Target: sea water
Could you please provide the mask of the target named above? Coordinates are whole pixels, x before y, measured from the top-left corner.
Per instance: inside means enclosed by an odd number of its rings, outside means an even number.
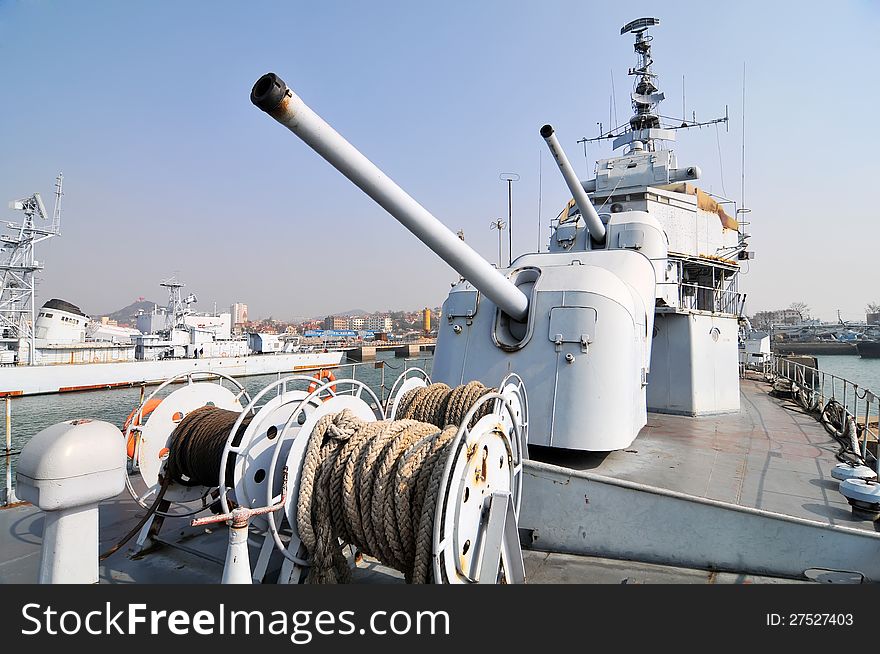
[[[20,397],[11,399],[12,450],[18,453],[30,438],[44,429],[61,421],[84,418],[106,421],[121,427],[129,414],[138,407],[141,392],[140,387]],[[332,370],[337,379],[354,378],[364,383],[382,400],[386,399],[392,385],[405,368],[420,367],[430,375],[433,359],[429,355],[423,358],[407,360],[396,358],[393,351],[386,350],[378,352],[376,361],[383,365],[378,367],[372,362],[357,364],[343,364]],[[242,377],[238,380],[247,391],[250,397],[255,397],[263,388],[283,377],[277,374]],[[5,485],[5,470],[4,459],[0,459],[0,490]],[[180,385],[168,385],[162,396],[179,389]],[[159,387],[150,385],[145,391],[147,397]],[[270,392],[263,403],[274,397]],[[4,411],[3,403],[0,399],[0,412]],[[17,457],[12,457],[13,471]],[[0,422],[0,433],[5,428]],[[225,387],[230,387],[230,383],[224,381]],[[0,449],[6,441],[0,440]]]

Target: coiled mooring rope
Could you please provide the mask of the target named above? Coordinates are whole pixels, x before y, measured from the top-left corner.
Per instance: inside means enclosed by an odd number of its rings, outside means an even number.
[[[480,381],[473,381],[467,384],[452,388],[443,383],[435,383],[425,387],[412,389],[404,394],[401,398],[395,418],[400,419],[412,419],[432,424],[442,428],[448,425],[459,425],[470,408],[484,395],[495,391],[496,389],[484,386]],[[491,412],[493,406],[487,401],[472,419],[468,427],[473,427],[479,419]]]
[[[199,486],[214,487],[220,483],[220,466],[222,455],[231,431],[241,413],[212,406],[205,406],[188,413],[173,431],[168,446],[169,452],[165,470],[167,476],[177,483],[187,486]],[[243,418],[235,439],[240,439],[255,415],[249,414]]]
[[[341,541],[393,568],[403,572],[408,583],[427,583],[431,578],[430,562],[432,553],[434,514],[442,474],[458,427],[454,425],[440,430],[434,425],[409,419],[366,423],[349,410],[320,418],[310,437],[304,457],[297,508],[297,528],[301,539],[311,558],[308,581],[312,583],[338,583],[350,580],[350,570],[343,554]]]

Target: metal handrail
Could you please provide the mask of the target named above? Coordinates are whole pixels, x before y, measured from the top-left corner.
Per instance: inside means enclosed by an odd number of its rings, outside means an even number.
[[[840,376],[820,370],[779,355],[773,354],[765,368],[765,372],[788,380],[798,385],[810,387],[813,392],[818,394],[818,409],[820,413],[831,400],[839,403],[844,412],[843,420],[851,420],[857,425],[857,432],[861,432],[861,458],[867,457],[867,444],[870,439],[880,443],[880,401],[874,392]],[[877,470],[880,474],[880,457],[876,457]]]

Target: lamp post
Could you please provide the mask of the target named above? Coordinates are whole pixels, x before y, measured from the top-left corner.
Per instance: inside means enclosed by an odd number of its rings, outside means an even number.
[[[507,172],[509,173],[501,173],[499,177],[502,181],[506,181],[508,185],[508,224],[509,264],[512,263],[512,183],[520,179],[520,175],[516,173]],[[499,267],[501,266],[500,257],[499,258]]]

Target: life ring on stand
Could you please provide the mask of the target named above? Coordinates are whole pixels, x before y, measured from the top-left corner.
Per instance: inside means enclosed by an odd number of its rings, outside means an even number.
[[[320,371],[313,376],[315,381],[310,383],[308,387],[308,393],[314,392],[320,385],[326,381],[329,382],[335,382],[336,378],[332,370],[321,369]],[[331,393],[335,395],[336,391],[336,384],[334,383],[328,387]],[[330,398],[325,398],[324,401],[325,401]]]
[[[128,432],[129,428],[139,426],[140,422],[137,417],[139,407],[135,407],[125,420],[122,430],[124,434]],[[152,398],[145,404],[140,417],[144,419],[154,411],[161,402],[161,398]],[[128,434],[126,445],[127,455],[129,459],[133,458],[134,454],[136,439],[136,433],[133,431]]]

